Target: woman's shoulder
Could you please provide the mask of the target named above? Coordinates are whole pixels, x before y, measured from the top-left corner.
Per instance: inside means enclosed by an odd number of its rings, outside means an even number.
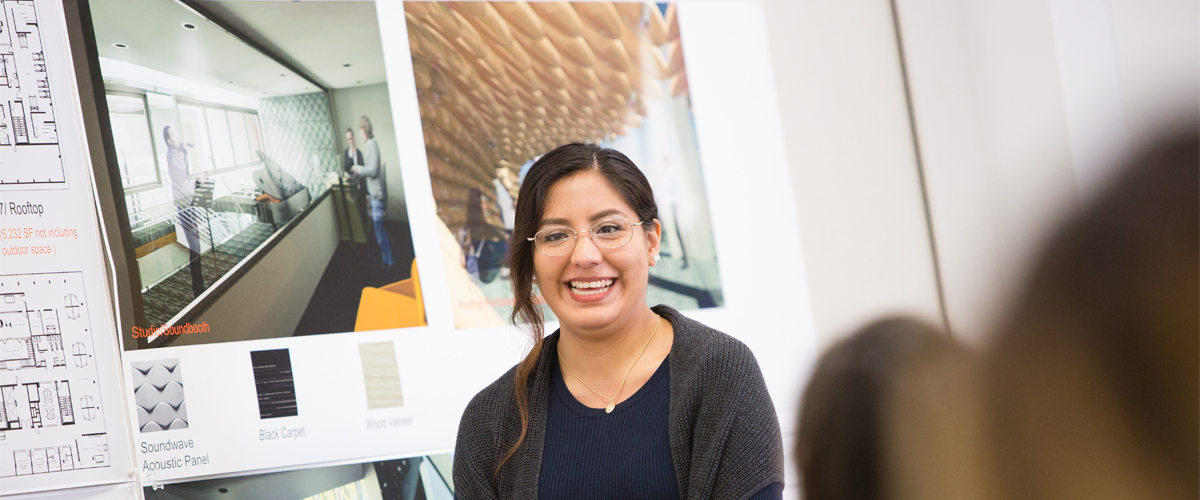
[[[495,420],[504,415],[509,408],[516,409],[514,389],[516,365],[486,387],[478,392],[467,405],[462,418],[463,423],[470,422],[477,424]]]
[[[519,413],[513,392],[513,384],[515,373],[515,366],[473,397],[463,412],[459,423],[455,448],[457,456],[456,463],[461,459],[470,462],[481,461],[483,468],[493,467],[499,456],[501,443],[514,425],[519,428]]]
[[[515,377],[516,366],[500,377],[475,395],[468,404],[461,417],[456,440],[453,473],[455,481],[460,485],[459,498],[494,498],[495,482],[494,473],[503,451],[503,443],[512,441],[506,437],[514,425],[513,419],[518,419],[514,426],[519,428],[519,417],[512,388]]]
[[[670,357],[672,417],[687,424],[679,427],[684,435],[675,437],[691,445],[694,455],[703,459],[690,461],[694,468],[699,463],[742,463],[745,475],[735,471],[725,477],[752,479],[752,483],[758,484],[760,479],[769,481],[753,488],[751,484],[728,487],[739,492],[761,489],[763,485],[782,480],[782,445],[776,411],[757,361],[748,346],[732,336],[691,319],[668,307],[658,306],[655,311],[671,321],[675,334]],[[720,429],[728,431],[720,441],[713,441],[706,437]],[[711,458],[735,449],[729,457]]]
[[[661,316],[670,321],[675,333],[675,338],[671,353],[672,361],[672,372],[691,364],[700,369],[722,371],[749,365],[757,368],[757,362],[752,351],[741,341],[730,335],[687,317],[678,311],[668,306],[661,305],[652,308]]]

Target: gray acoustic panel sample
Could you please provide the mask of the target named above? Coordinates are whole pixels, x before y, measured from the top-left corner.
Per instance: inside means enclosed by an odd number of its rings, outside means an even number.
[[[402,389],[393,342],[380,342],[359,344],[360,357],[362,366],[366,391],[368,409],[400,407],[404,405]]]
[[[168,359],[131,363],[134,386],[134,395],[137,408],[139,432],[149,432],[187,428],[189,425],[187,416],[181,365],[178,359]]]

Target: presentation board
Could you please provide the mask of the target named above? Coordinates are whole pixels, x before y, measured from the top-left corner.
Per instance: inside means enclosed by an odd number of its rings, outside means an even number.
[[[106,256],[94,198],[92,172],[82,132],[82,119],[61,5],[51,2],[25,2],[6,0],[0,3],[0,208],[0,488],[4,495],[46,489],[126,482],[133,464],[116,343],[116,326],[105,261]]]
[[[10,3],[56,20],[43,55],[49,67],[57,121],[40,118],[39,138],[56,125],[63,175],[33,175],[14,147],[0,145],[0,174],[29,182],[0,183],[5,227],[42,229],[44,236],[3,245],[51,246],[51,254],[3,256],[0,315],[59,319],[62,339],[9,337],[30,345],[48,345],[48,367],[0,371],[51,395],[23,405],[63,417],[59,394],[69,394],[76,450],[95,450],[98,431],[107,443],[106,467],[0,478],[4,494],[131,480],[144,498],[203,498],[277,490],[298,498],[327,495],[361,498],[444,498],[454,490],[449,468],[460,415],[471,397],[518,361],[531,342],[525,330],[507,323],[512,304],[505,256],[519,184],[536,156],[562,142],[588,141],[625,151],[651,179],[664,228],[663,264],[651,273],[650,302],[667,304],[746,343],[757,356],[785,429],[792,424],[802,380],[816,350],[795,207],[782,140],[761,4],[754,2],[597,3],[449,2],[235,2],[89,1],[94,56],[78,72],[100,72],[99,113],[112,142],[85,145],[60,6],[40,1]],[[100,227],[94,190],[111,194],[118,223]],[[0,429],[0,466],[32,416],[21,430]],[[241,37],[275,38],[274,58]],[[116,163],[91,165],[87,148],[101,149]],[[304,35],[273,33],[271,25],[311,27]],[[30,449],[59,446],[31,429]],[[99,388],[76,387],[89,379]]]

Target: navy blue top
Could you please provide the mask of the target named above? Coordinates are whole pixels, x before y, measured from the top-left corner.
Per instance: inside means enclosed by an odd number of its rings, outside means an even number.
[[[679,493],[670,447],[668,430],[670,391],[669,356],[660,366],[648,381],[631,397],[617,405],[610,415],[602,408],[590,408],[576,400],[567,388],[556,356],[551,360],[552,378],[549,388],[545,437],[539,481],[538,497],[542,500],[635,499],[657,500],[678,499]],[[755,494],[751,500],[778,500],[782,498],[782,484],[774,483]]]

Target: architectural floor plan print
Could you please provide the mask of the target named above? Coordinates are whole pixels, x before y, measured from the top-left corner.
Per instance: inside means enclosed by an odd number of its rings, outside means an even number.
[[[0,0],[4,15],[0,20],[0,186],[44,184],[65,184],[65,173],[60,151],[49,79],[35,7],[33,0]]]
[[[108,441],[103,417],[91,329],[81,272],[18,275],[0,275],[0,477],[50,473],[109,466]]]

